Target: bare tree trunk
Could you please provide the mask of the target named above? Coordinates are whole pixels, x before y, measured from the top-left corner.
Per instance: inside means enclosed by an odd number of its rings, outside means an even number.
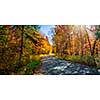
[[[93,45],[93,49],[92,50],[91,44],[87,30],[85,28],[87,38],[88,40],[90,51],[91,56],[93,60],[92,65],[92,66],[97,68],[97,66],[94,55],[94,52],[96,44],[96,40],[95,40]]]
[[[93,58],[94,62],[94,66],[98,67],[97,66],[96,61],[94,55],[95,48],[96,46],[97,40],[95,39],[93,46],[92,52],[91,55]]]
[[[85,30],[88,41],[89,46],[90,50],[90,55],[92,53],[92,49],[91,44],[88,33],[86,29]]]
[[[81,58],[83,55],[83,45],[84,45],[82,36],[81,29],[81,25],[80,27],[80,32],[78,33],[80,33],[81,45]]]
[[[21,36],[21,42],[20,49],[20,53],[19,64],[20,68],[22,65],[22,61],[23,49],[23,37],[24,29],[24,25],[22,25],[22,29],[21,27],[22,31]]]
[[[93,45],[92,54],[90,55],[94,55],[96,45],[97,41],[96,38]]]

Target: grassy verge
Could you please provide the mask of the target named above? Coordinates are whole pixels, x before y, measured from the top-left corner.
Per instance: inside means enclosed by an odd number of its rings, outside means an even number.
[[[63,58],[62,57],[57,55],[56,57],[62,59],[76,63],[87,65],[88,65],[92,66],[93,62],[93,57],[91,56],[81,56],[83,57],[76,55],[78,56],[67,56]],[[97,66],[97,69],[100,69],[100,57],[95,57],[96,62]]]
[[[41,62],[41,58],[45,56],[54,55],[52,54],[42,54],[38,55],[31,55],[23,56],[22,60],[21,58],[22,64],[23,65],[19,66],[19,59],[14,61],[10,61],[9,59],[9,64],[4,63],[0,63],[0,74],[3,75],[1,74],[8,75],[31,75],[35,72],[33,71],[36,70],[40,69]]]
[[[38,68],[41,63],[40,58],[41,58],[40,55],[30,55],[29,62],[26,62],[28,63],[21,68],[19,70],[17,73],[17,75],[31,75],[35,72],[33,71]]]
[[[41,63],[41,61],[36,61],[38,60],[27,63],[27,65],[22,67],[23,68],[19,68],[21,69],[17,72],[17,75],[32,75],[35,69],[39,68],[38,67]],[[12,74],[13,74],[13,73],[12,72]]]

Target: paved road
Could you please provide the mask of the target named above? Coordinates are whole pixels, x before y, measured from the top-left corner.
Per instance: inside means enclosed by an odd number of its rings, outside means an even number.
[[[79,64],[77,63],[73,63],[69,61],[61,60],[55,57],[51,56],[46,56],[48,57],[44,57],[40,60],[42,60],[42,68],[41,69],[43,74],[50,75],[98,75],[98,74],[97,70],[86,65]]]

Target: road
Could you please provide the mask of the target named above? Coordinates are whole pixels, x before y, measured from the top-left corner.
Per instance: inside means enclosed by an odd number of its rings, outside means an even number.
[[[69,61],[62,60],[53,56],[45,56],[47,57],[42,57],[41,61],[42,61],[41,69],[42,73],[42,74],[47,75],[98,75],[98,71],[95,69],[86,65],[79,64],[77,63],[73,63]]]

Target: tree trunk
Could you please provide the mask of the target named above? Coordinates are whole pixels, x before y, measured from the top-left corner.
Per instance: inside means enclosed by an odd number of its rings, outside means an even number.
[[[87,38],[88,40],[88,42],[90,50],[90,54],[92,54],[92,49],[91,44],[88,33],[86,29],[85,28]]]
[[[96,45],[97,41],[96,38],[93,45],[93,47],[91,55],[93,57],[94,65],[95,66],[97,67],[96,61],[94,55]]]
[[[81,25],[80,27],[80,31],[79,29],[80,37],[81,41],[80,39],[81,42],[81,58],[83,55],[83,45],[84,45],[82,36],[81,29]]]
[[[24,25],[22,25],[22,28],[21,39],[20,52],[19,64],[20,68],[22,65],[22,61],[23,49],[23,37],[24,29]]]
[[[92,65],[93,67],[97,68],[97,66],[94,55],[94,52],[96,44],[96,40],[95,40],[93,45],[93,49],[92,50],[91,44],[87,30],[85,28],[87,38],[88,40],[89,47],[90,49],[90,53],[93,60]]]
[[[96,45],[97,41],[96,38],[93,45],[93,47],[91,55],[94,55]]]

